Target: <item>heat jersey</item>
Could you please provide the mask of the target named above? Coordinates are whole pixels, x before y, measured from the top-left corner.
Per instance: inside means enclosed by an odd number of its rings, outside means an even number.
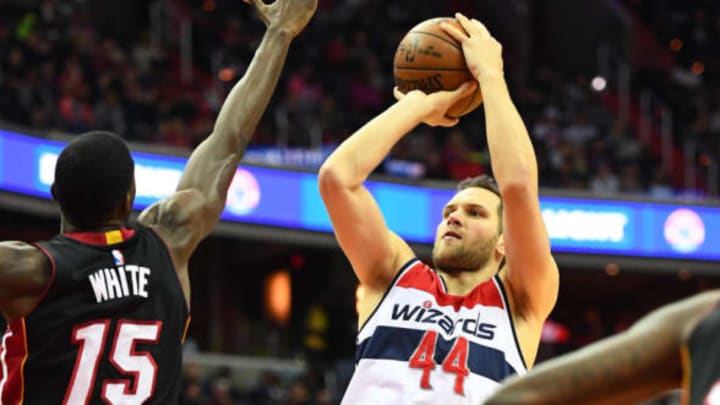
[[[720,405],[720,304],[702,320],[692,332],[686,347],[686,353],[689,353],[689,360],[685,372],[687,377],[689,372],[689,405]]]
[[[188,318],[188,307],[166,245],[153,230],[143,227],[98,233],[84,233],[61,235],[36,245],[48,256],[53,268],[51,282],[43,298],[27,316],[14,320],[7,328],[2,340],[2,379],[0,383],[0,403],[4,405],[91,404],[176,404],[179,396],[181,365],[181,344]]]
[[[479,285],[466,296],[449,295],[443,280],[435,270],[414,258],[398,273],[384,297],[373,313],[360,329],[357,340],[356,369],[343,399],[343,404],[351,405],[360,404],[479,404],[499,387],[501,381],[510,375],[526,373],[526,368],[519,347],[502,283],[498,276]]]

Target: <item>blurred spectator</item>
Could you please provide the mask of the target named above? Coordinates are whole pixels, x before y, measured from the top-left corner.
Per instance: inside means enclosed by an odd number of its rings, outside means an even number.
[[[590,185],[592,192],[599,195],[611,195],[617,193],[620,189],[620,183],[617,177],[614,173],[610,165],[606,162],[602,162],[596,167],[594,176],[591,180]]]

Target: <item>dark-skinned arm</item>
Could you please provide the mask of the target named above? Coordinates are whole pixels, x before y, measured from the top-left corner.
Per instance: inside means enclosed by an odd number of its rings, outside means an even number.
[[[594,404],[631,404],[657,396],[666,391],[680,387],[682,375],[681,349],[689,329],[720,300],[720,291],[713,291],[698,295],[661,308],[648,315],[627,331],[596,343],[570,354],[541,364],[525,375],[508,380],[498,392],[486,401],[484,405],[497,405]]]
[[[208,235],[217,223],[224,208],[228,189],[240,161],[260,119],[268,104],[282,71],[291,41],[303,29],[314,13],[318,0],[279,0],[267,5],[260,0],[252,0],[253,5],[268,28],[244,76],[231,90],[222,106],[212,132],[191,155],[180,181],[175,194],[166,200],[148,208],[140,217],[140,222],[146,225],[158,225],[165,239],[181,261],[187,258],[203,238]]]

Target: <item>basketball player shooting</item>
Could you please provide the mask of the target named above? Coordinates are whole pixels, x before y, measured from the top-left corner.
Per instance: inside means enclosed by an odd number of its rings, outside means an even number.
[[[224,208],[227,191],[238,164],[277,83],[292,39],[303,29],[315,11],[317,0],[277,0],[268,6],[260,0],[251,1],[267,28],[245,76],[235,85],[224,102],[211,135],[192,154],[175,193],[142,212],[135,227],[126,226],[135,195],[134,164],[126,144],[115,134],[96,131],[78,136],[64,148],[57,160],[52,194],[61,209],[61,234],[50,240],[32,244],[12,241],[0,243],[0,309],[9,324],[2,339],[0,403],[8,405],[87,404],[175,404],[179,399],[181,368],[181,345],[189,318],[190,287],[187,261],[200,241],[211,232]]]
[[[720,405],[720,289],[697,295],[659,309],[640,320],[630,329],[618,335],[590,345],[578,351],[544,363],[522,377],[511,379],[484,404],[489,405],[612,404],[616,405],[633,404],[648,400],[672,389],[683,388],[683,405]]]
[[[441,91],[427,94],[415,89],[403,95],[396,89],[397,102],[346,139],[326,160],[319,172],[319,188],[339,242],[364,290],[359,302],[359,331],[357,341],[356,369],[342,401],[346,404],[478,404],[488,397],[508,375],[524,373],[535,361],[542,325],[555,304],[558,287],[558,273],[539,208],[536,159],[525,126],[510,98],[504,77],[500,45],[480,22],[456,15],[465,32],[443,24],[443,28],[461,44],[474,80],[453,91]],[[473,93],[479,83],[484,101],[488,142],[497,185],[487,175],[461,182],[454,197],[445,205],[436,233],[432,257],[435,270],[419,261],[407,243],[387,227],[379,207],[363,183],[396,143],[420,123],[436,126],[454,126],[459,121],[445,114],[457,101]]]

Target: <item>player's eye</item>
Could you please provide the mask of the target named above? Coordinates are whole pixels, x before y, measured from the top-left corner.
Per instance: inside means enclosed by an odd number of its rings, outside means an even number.
[[[483,211],[479,209],[475,208],[471,208],[467,210],[469,216],[474,217],[483,217]]]

